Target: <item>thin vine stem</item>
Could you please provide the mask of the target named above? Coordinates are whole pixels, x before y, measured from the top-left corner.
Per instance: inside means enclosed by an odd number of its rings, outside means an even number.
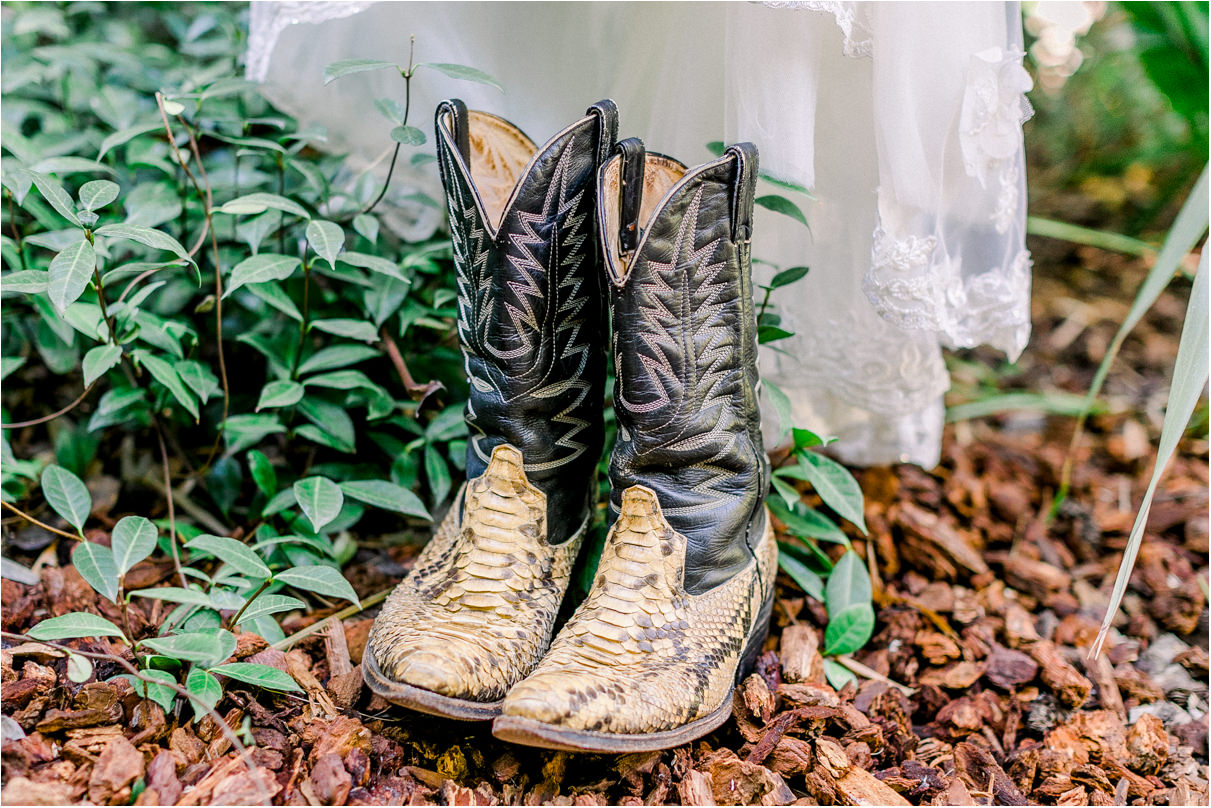
[[[171,548],[173,564],[182,588],[189,588],[182,570],[177,542],[178,542],[175,517],[175,509],[167,450],[165,443],[162,429],[156,420],[155,429],[161,455],[165,492],[167,502],[169,521],[170,539],[169,543]]]
[[[249,606],[264,590],[270,586],[273,581],[272,576],[265,579],[257,589],[246,599],[244,603],[236,613],[229,624],[232,628],[239,624],[240,619]]]
[[[407,126],[410,110],[410,84],[414,69],[414,51],[415,39],[413,35],[410,39],[410,47],[408,68],[400,72],[405,82],[405,104],[401,127]],[[385,196],[390,184],[402,144],[398,141],[393,152],[386,179],[380,192],[373,202],[362,211],[362,215],[370,213]]]
[[[91,391],[96,387],[98,380],[95,380],[87,386],[77,399],[65,407],[58,411],[49,415],[26,421],[9,423],[0,423],[0,429],[6,429],[21,428],[33,426],[51,421],[71,411],[85,400]]]
[[[31,515],[19,509],[9,502],[0,500],[0,505],[10,510],[18,516],[35,525],[57,535],[77,541],[82,540],[79,535],[69,533],[51,526],[37,519]]]

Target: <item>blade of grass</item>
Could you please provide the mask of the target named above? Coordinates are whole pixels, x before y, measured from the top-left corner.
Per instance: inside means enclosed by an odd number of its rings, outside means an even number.
[[[1084,430],[1084,425],[1105,380],[1110,368],[1126,337],[1156,300],[1172,278],[1184,256],[1196,245],[1208,228],[1208,170],[1206,166],[1178,215],[1152,268],[1139,290],[1126,318],[1121,325],[1097,370],[1076,423],[1061,475],[1060,485],[1052,504],[1051,513],[1054,514],[1068,493],[1075,454]]]
[[[1157,454],[1151,477],[1128,541],[1103,623],[1090,652],[1090,658],[1098,655],[1126,590],[1143,537],[1154,495],[1163,473],[1175,450],[1208,379],[1209,350],[1208,345],[1208,250],[1204,248],[1192,289],[1174,368],[1172,381]]]

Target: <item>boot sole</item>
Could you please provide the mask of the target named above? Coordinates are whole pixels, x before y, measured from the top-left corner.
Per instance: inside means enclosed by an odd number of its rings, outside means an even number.
[[[499,716],[503,699],[492,702],[481,702],[445,696],[435,692],[390,679],[380,668],[371,646],[367,645],[363,654],[362,664],[363,680],[371,691],[393,704],[430,715],[462,721],[489,721]]]
[[[703,718],[697,719],[676,729],[642,734],[624,734],[585,730],[576,730],[517,716],[500,715],[493,721],[492,732],[497,739],[522,745],[569,752],[618,753],[648,752],[672,748],[694,740],[725,724],[731,716],[735,685],[742,681],[751,671],[768,635],[773,596],[762,605],[756,625],[762,628],[749,637],[734,679],[734,685],[719,708]]]

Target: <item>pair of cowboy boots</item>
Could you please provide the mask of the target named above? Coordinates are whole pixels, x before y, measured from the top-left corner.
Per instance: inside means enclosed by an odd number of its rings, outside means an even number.
[[[617,108],[604,100],[539,148],[507,120],[446,100],[436,110],[437,150],[449,208],[458,286],[458,326],[469,384],[467,482],[412,571],[387,600],[371,632],[362,665],[370,688],[393,703],[454,719],[493,719],[496,736],[524,744],[579,751],[628,752],[672,747],[705,734],[727,721],[733,688],[759,653],[769,625],[777,551],[764,501],[770,475],[760,432],[749,245],[758,156],[752,144],[733,145],[720,159],[692,169],[664,156],[646,153],[638,138],[616,143]],[[609,465],[611,525],[589,595],[552,640],[554,624],[594,508],[595,468],[602,447],[608,323],[603,288],[608,289],[616,377],[614,395],[618,434]]]

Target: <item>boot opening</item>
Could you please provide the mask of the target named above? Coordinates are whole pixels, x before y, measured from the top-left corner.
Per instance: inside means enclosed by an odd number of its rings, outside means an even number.
[[[645,157],[643,186],[637,225],[641,238],[658,204],[670,188],[677,183],[688,169],[677,161],[659,154],[647,153]],[[626,276],[632,255],[620,253],[619,238],[621,209],[620,190],[622,159],[616,156],[607,163],[601,187],[602,198],[599,203],[605,207],[605,234],[610,259],[622,278]]]
[[[500,227],[505,207],[526,167],[539,148],[516,127],[503,119],[487,113],[473,110],[469,112],[469,130],[470,172],[483,204],[489,221],[495,229]]]

